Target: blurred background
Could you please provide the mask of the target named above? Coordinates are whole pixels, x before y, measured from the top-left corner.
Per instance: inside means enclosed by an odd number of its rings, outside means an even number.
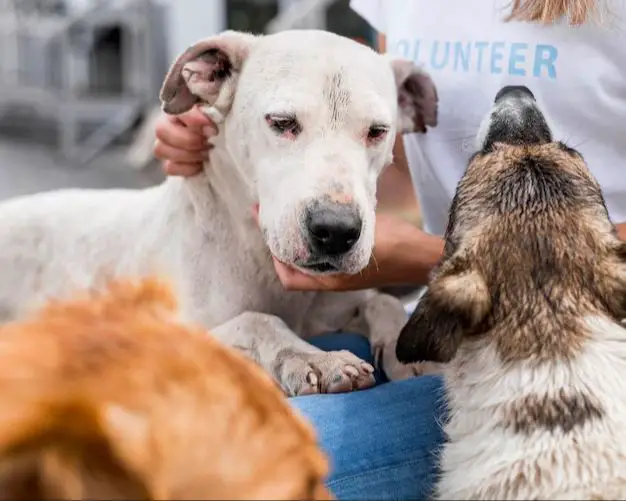
[[[349,0],[0,0],[0,198],[64,187],[146,187],[164,179],[159,165],[145,145],[152,143],[154,120],[158,110],[158,92],[164,75],[175,56],[197,40],[228,29],[267,33],[296,28],[324,29],[376,46],[375,32],[349,8]],[[393,211],[420,225],[419,212],[408,173],[391,166],[380,180],[380,209]]]

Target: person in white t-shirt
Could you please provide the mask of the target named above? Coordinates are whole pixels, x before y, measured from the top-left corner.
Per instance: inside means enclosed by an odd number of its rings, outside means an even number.
[[[380,33],[380,48],[397,57],[408,58],[423,66],[432,76],[439,93],[439,124],[425,135],[408,135],[396,141],[395,162],[401,167],[408,162],[422,212],[424,231],[386,214],[378,218],[374,265],[365,273],[355,276],[337,276],[320,280],[276,262],[276,273],[286,289],[322,289],[343,290],[403,284],[425,284],[442,251],[449,206],[456,186],[475,147],[474,140],[481,121],[499,89],[506,85],[524,85],[530,89],[550,120],[555,137],[580,150],[603,189],[609,213],[622,239],[626,239],[626,142],[626,1],[614,0],[351,0],[351,6]],[[429,376],[379,385],[373,389],[347,394],[293,398],[293,404],[313,422],[324,448],[330,455],[333,466],[328,485],[339,499],[417,499],[427,497],[436,473],[436,451],[443,439],[438,423],[443,417],[440,402],[441,379]],[[216,134],[214,126],[197,109],[179,118],[163,117],[158,127],[155,152],[169,175],[195,175],[206,155],[204,135]],[[325,349],[350,349],[367,360],[369,349],[365,342],[341,334],[318,345]]]

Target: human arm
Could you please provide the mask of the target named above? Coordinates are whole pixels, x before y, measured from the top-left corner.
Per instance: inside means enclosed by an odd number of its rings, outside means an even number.
[[[626,241],[626,222],[615,225],[617,226],[616,227],[617,233],[621,240]]]

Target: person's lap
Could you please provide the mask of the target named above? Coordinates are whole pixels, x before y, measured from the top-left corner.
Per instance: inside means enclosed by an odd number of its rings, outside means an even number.
[[[331,471],[327,484],[338,500],[424,499],[430,494],[437,471],[437,453],[443,441],[441,422],[444,412],[442,379],[437,376],[423,376],[403,381],[387,382],[383,375],[377,373],[377,386],[371,389],[343,394],[295,397],[289,400],[315,427],[321,446],[330,457]],[[373,363],[368,341],[360,336],[349,334],[332,334],[313,339],[311,343],[325,350],[348,349],[363,359]]]

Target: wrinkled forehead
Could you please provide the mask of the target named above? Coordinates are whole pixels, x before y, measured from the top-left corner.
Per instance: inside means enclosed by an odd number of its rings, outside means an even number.
[[[391,123],[395,120],[396,108],[396,88],[391,66],[386,59],[367,47],[350,40],[334,36],[328,37],[317,33],[298,32],[297,36],[276,35],[264,37],[251,53],[240,81],[240,89],[245,88],[250,91],[252,87],[262,92],[262,100],[258,95],[255,101],[270,111],[274,108],[278,112],[292,108],[296,111],[307,110],[320,112],[324,109],[339,113],[342,109],[351,116],[360,115]]]

